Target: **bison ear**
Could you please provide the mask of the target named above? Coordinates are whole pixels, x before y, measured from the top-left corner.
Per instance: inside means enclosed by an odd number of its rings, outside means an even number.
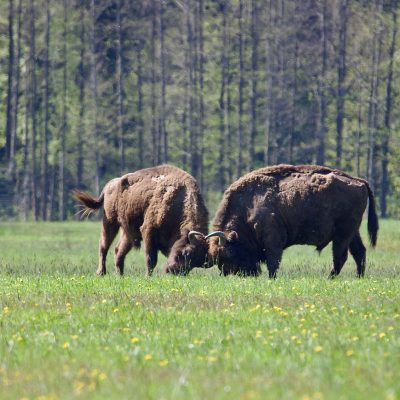
[[[239,237],[238,239],[238,233],[235,231],[231,231],[228,236],[228,240],[229,242],[233,242],[238,241]]]

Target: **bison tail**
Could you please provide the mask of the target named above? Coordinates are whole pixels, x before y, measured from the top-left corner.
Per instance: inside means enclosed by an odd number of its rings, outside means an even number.
[[[102,207],[104,200],[104,193],[102,192],[99,198],[96,199],[89,194],[85,192],[74,190],[73,193],[73,197],[79,202],[83,205],[82,211],[81,209],[77,214],[81,213],[81,218],[88,216],[92,213],[97,211]]]
[[[368,231],[371,245],[374,247],[376,245],[379,226],[376,210],[375,200],[374,195],[369,185],[367,183],[368,195],[369,199],[368,216]]]

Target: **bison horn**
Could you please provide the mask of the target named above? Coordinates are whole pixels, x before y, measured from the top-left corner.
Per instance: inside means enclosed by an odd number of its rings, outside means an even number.
[[[226,236],[225,236],[224,232],[220,231],[215,231],[213,232],[212,232],[205,237],[206,240],[210,238],[211,237],[218,236],[219,238],[219,245],[221,246],[225,245],[225,244],[227,240]]]
[[[190,231],[188,234],[188,239],[190,244],[195,244],[195,238],[196,236],[200,236],[204,238],[204,234],[200,232],[196,231]]]

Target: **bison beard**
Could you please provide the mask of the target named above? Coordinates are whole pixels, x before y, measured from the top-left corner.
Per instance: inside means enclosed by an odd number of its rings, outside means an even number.
[[[333,268],[330,274],[331,278],[338,275],[347,259],[349,249],[357,265],[357,273],[359,277],[364,276],[366,252],[359,233],[359,229],[364,211],[369,199],[368,230],[372,247],[377,243],[378,222],[373,194],[367,181],[353,177],[341,171],[319,166],[306,166],[278,165],[257,170],[242,177],[232,184],[225,192],[214,220],[214,231],[207,236],[210,240],[210,256],[224,275],[231,274],[258,275],[261,271],[259,267],[261,262],[266,262],[270,278],[275,278],[281,261],[283,250],[292,245],[301,244],[314,245],[320,251],[332,241],[333,257]]]
[[[96,199],[84,192],[74,191],[74,198],[84,205],[82,214],[87,215],[98,210],[103,206],[104,209],[99,247],[99,263],[97,274],[102,275],[106,274],[106,259],[109,248],[121,227],[121,234],[120,239],[115,249],[115,271],[122,275],[124,271],[124,261],[127,253],[133,248],[139,248],[143,239],[144,245],[147,274],[151,275],[157,262],[158,250],[168,257],[165,272],[179,274],[185,274],[195,267],[202,267],[206,258],[207,246],[204,235],[207,231],[208,213],[196,182],[194,178],[182,170],[173,166],[164,165],[157,167],[149,168],[137,171],[112,180],[106,184],[100,196]]]

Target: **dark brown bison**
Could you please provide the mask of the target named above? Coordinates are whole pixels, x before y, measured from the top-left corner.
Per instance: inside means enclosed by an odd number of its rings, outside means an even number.
[[[142,240],[144,244],[147,275],[151,274],[157,262],[157,255],[159,250],[168,257],[167,264],[165,268],[166,272],[187,274],[193,267],[201,267],[204,263],[207,246],[204,236],[208,227],[208,213],[196,182],[193,177],[181,169],[166,165],[136,171],[110,181],[105,186],[99,198],[96,199],[84,192],[74,191],[74,198],[84,205],[84,214],[104,208],[100,241],[99,246],[99,263],[97,274],[103,276],[106,272],[106,258],[108,250],[121,227],[121,236],[115,250],[115,270],[122,275],[124,271],[124,258],[131,248],[139,248]]]
[[[275,278],[280,264],[283,250],[292,245],[301,244],[314,245],[320,252],[329,242],[333,241],[333,267],[330,277],[338,275],[347,259],[349,250],[356,262],[358,276],[364,276],[366,251],[359,233],[359,227],[369,198],[368,230],[371,243],[374,247],[377,239],[378,225],[374,197],[367,181],[353,177],[341,171],[319,166],[306,166],[278,165],[259,169],[245,175],[232,184],[225,192],[214,220],[214,232],[206,237],[210,238],[209,259],[217,264],[224,275],[235,273],[257,276],[260,272],[260,262],[266,262],[270,277]]]

